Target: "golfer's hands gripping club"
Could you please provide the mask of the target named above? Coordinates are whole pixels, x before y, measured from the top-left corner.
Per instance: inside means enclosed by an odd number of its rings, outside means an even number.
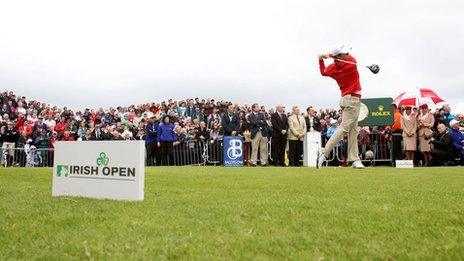
[[[320,60],[326,59],[331,57],[327,54],[320,54],[318,55],[319,59]]]

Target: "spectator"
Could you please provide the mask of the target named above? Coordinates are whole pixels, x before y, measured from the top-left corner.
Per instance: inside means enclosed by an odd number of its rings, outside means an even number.
[[[271,147],[272,159],[274,160],[273,164],[277,166],[285,166],[285,153],[287,141],[287,131],[289,126],[287,117],[285,113],[285,107],[282,105],[278,105],[276,108],[276,112],[271,115],[272,131],[272,138]]]
[[[430,112],[427,104],[420,105],[420,112],[417,120],[418,124],[419,150],[423,153],[426,167],[431,164],[430,154],[431,147],[429,142],[426,138],[431,136],[433,133],[432,128],[434,125],[434,115]]]
[[[39,149],[46,149],[50,147],[50,140],[48,136],[47,138],[47,134],[46,130],[42,130],[39,135],[35,140],[33,143]]]
[[[129,126],[124,126],[124,130],[121,134],[122,138],[125,140],[134,140],[133,133],[129,130]]]
[[[37,135],[40,131],[44,129],[45,130],[49,129],[48,128],[48,127],[44,121],[43,122],[43,118],[42,116],[38,116],[38,119],[36,123],[34,124],[33,125],[33,133]]]
[[[195,105],[193,100],[191,98],[188,102],[188,104],[186,110],[186,116],[192,118],[192,119],[196,119],[197,117],[197,112],[199,112],[199,108]]]
[[[453,141],[453,147],[455,158],[458,158],[463,159],[464,138],[464,134],[459,130],[459,124],[457,120],[452,120],[451,119],[450,124],[449,132],[452,137]]]
[[[214,121],[210,124],[212,124],[210,132],[210,136],[209,134],[211,140],[214,141],[222,140],[221,131],[221,127],[219,122],[218,121]]]
[[[289,148],[289,166],[301,166],[303,162],[301,162],[303,154],[303,141],[305,140],[306,130],[306,122],[303,116],[300,115],[300,111],[297,105],[292,108],[292,115],[288,118],[289,132],[288,136]]]
[[[186,108],[186,103],[182,101],[178,107],[177,108],[177,115],[180,117],[184,117],[186,116],[187,106]]]
[[[55,129],[56,123],[57,122],[53,119],[53,115],[51,114],[52,113],[48,114],[47,118],[44,122],[45,126],[46,124],[49,130],[51,129]]]
[[[157,137],[158,127],[159,123],[155,121],[155,117],[151,117],[148,121],[148,123],[146,127],[146,136],[145,140],[146,144],[147,164],[148,166],[159,165],[159,163],[158,152],[159,152],[157,144]]]
[[[66,122],[65,117],[61,117],[59,122],[56,125],[54,129],[58,134],[58,137],[61,138],[64,134],[64,133],[68,127],[67,123]]]
[[[451,112],[451,108],[449,104],[445,104],[443,107],[443,116],[444,122],[447,127],[451,127],[449,125],[450,121],[455,119],[455,114],[454,116]]]
[[[213,110],[212,114],[209,115],[207,119],[208,127],[209,128],[211,128],[214,121],[219,122],[217,123],[221,124],[221,116],[219,114],[219,109],[215,106],[214,108],[213,106]]]
[[[455,117],[457,117],[458,121],[459,128],[461,132],[464,132],[464,114],[459,114]]]
[[[311,106],[309,106],[306,111],[308,115],[305,118],[306,123],[307,127],[307,132],[314,131],[321,132],[322,130],[320,119],[317,116],[317,111]]]
[[[94,141],[104,140],[108,140],[109,138],[109,136],[106,131],[104,132],[101,130],[107,130],[103,127],[102,127],[96,126],[93,131],[90,139]],[[91,130],[91,126],[89,129]]]
[[[36,147],[32,145],[29,150],[26,151],[26,167],[38,167],[42,162],[42,157],[37,152],[37,151]]]
[[[13,122],[9,122],[7,123],[7,127],[5,130],[3,138],[3,143],[2,148],[4,152],[7,152],[8,157],[7,162],[8,160],[8,165],[12,165],[14,161],[15,149],[16,144],[19,140],[20,137],[18,131],[14,128],[14,124]]]
[[[256,103],[252,105],[252,112],[248,115],[248,120],[250,124],[252,145],[251,146],[252,152],[250,161],[251,161],[252,166],[257,166],[258,150],[260,155],[260,164],[263,166],[267,166],[268,151],[267,146],[268,127],[265,116],[264,114],[260,112],[260,107]]]
[[[448,163],[452,157],[453,153],[453,138],[449,132],[445,124],[441,123],[437,126],[438,130],[438,134],[436,138],[431,138],[430,141],[434,147],[430,152],[432,157],[432,165],[439,166],[448,165]]]
[[[239,118],[237,114],[235,112],[235,107],[232,103],[227,106],[227,110],[224,114],[222,118],[222,127],[224,131],[224,136],[234,136],[238,135],[239,131]]]
[[[206,127],[206,123],[203,121],[201,123],[200,121],[199,127],[197,129],[195,139],[199,141],[205,141],[209,140],[209,132]]]
[[[338,121],[332,118],[330,118],[329,121],[329,128],[327,130],[326,136],[329,140],[330,138],[337,130],[339,126]]]
[[[88,129],[86,125],[85,121],[81,121],[79,124],[79,127],[77,131],[77,137],[82,139],[86,134]]]
[[[65,131],[63,134],[63,135],[60,140],[61,141],[73,141],[74,139],[71,135],[69,131]]]
[[[160,150],[160,156],[161,162],[165,165],[169,165],[173,164],[172,157],[173,143],[176,139],[174,131],[174,124],[170,123],[170,118],[167,114],[163,118],[162,123],[160,123],[158,127],[157,138],[157,144]]]
[[[400,109],[397,105],[393,103],[394,121],[393,125],[391,127],[391,132],[392,152],[393,162],[395,165],[395,160],[398,160],[403,159],[402,152],[401,144],[402,142],[402,132],[403,134],[402,125],[402,115]]]
[[[401,128],[403,131],[403,137],[404,149],[406,156],[406,160],[414,160],[414,155],[417,148],[417,123],[416,116],[413,112],[411,106],[407,106],[401,120],[402,124]]]

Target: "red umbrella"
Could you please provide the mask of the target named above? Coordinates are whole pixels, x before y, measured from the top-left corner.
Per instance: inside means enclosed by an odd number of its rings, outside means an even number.
[[[431,108],[436,107],[437,103],[438,104],[446,102],[436,94],[433,90],[426,88],[419,88],[417,89],[408,91],[401,93],[398,97],[394,99],[394,103],[398,106],[402,107],[407,106],[412,106],[417,107],[423,104],[427,104]]]

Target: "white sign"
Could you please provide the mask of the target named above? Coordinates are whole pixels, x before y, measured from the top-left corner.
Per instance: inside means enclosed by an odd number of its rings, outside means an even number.
[[[396,160],[395,162],[396,168],[413,168],[414,166],[413,161],[411,160]]]
[[[315,167],[317,166],[317,162],[318,154],[321,148],[321,133],[316,131],[311,131],[306,134],[306,136],[304,142],[303,165],[306,166]]]
[[[55,146],[53,176],[52,196],[77,196],[104,199],[129,200],[144,200],[144,173],[145,145],[144,141],[67,141],[63,142],[56,142]]]

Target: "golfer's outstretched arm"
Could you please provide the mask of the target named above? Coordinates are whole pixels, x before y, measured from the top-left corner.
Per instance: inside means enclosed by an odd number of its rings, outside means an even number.
[[[321,75],[324,76],[331,76],[333,69],[333,65],[329,65],[328,67],[325,67],[325,64],[323,59],[319,59],[319,63]]]

